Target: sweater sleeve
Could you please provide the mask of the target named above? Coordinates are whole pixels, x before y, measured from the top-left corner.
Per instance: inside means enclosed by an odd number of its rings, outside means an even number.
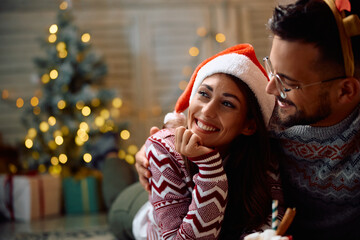
[[[219,153],[214,151],[209,154],[196,158],[189,159],[199,166],[199,173],[194,176],[195,188],[191,188],[191,180],[185,170],[184,164],[180,156],[175,154],[169,146],[163,142],[158,140],[156,141],[147,142],[147,154],[150,164],[150,169],[152,173],[152,177],[150,181],[151,187],[150,201],[154,207],[153,212],[153,217],[157,230],[162,239],[217,239],[223,219],[227,200],[228,187],[227,180]],[[156,234],[148,233],[148,240]]]

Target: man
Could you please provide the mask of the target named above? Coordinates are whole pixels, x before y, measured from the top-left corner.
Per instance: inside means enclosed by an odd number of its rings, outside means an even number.
[[[286,155],[285,160],[280,163],[282,174],[285,202],[298,210],[290,231],[296,239],[312,238],[323,239],[360,239],[360,116],[359,112],[360,90],[360,21],[354,20],[352,27],[357,28],[356,35],[350,38],[337,24],[336,19],[342,21],[342,17],[333,1],[302,0],[292,5],[276,8],[273,17],[268,23],[274,35],[270,57],[263,60],[271,79],[267,87],[267,92],[276,96],[276,104],[274,112],[275,124],[273,124],[274,136],[279,139]],[[359,1],[352,1],[352,14],[360,15]],[[350,47],[347,41],[351,42],[352,50],[343,53],[342,48]],[[353,52],[354,65],[349,59]]]
[[[338,1],[336,6],[334,0],[301,0],[293,4],[277,7],[269,22],[269,26],[274,35],[270,57],[263,60],[271,80],[266,89],[268,93],[276,96],[276,101],[271,128],[274,137],[280,140],[286,158],[280,162],[286,205],[297,208],[297,213],[288,233],[296,239],[360,239],[360,81],[360,22],[357,18],[360,12],[359,1],[352,0],[351,11],[342,11],[342,7],[348,7],[348,1]],[[146,169],[148,162],[144,160],[143,153],[138,152],[136,165],[139,175],[139,181],[148,189],[147,178],[151,175]],[[354,14],[346,24],[342,24],[345,15]]]

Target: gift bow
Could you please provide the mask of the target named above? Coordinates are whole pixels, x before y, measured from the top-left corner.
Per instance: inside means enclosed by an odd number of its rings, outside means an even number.
[[[354,76],[354,60],[352,48],[351,43],[351,37],[354,36],[360,35],[360,21],[359,17],[355,14],[350,15],[346,17],[344,10],[351,11],[351,6],[349,0],[333,0],[324,0],[327,5],[329,6],[332,11],[334,16],[337,23],[338,28],[341,42],[345,68],[346,76],[350,77]]]

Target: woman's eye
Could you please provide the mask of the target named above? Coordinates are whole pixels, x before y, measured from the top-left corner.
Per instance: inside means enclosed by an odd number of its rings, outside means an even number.
[[[209,95],[204,91],[199,91],[198,94],[205,97],[209,97]]]
[[[224,100],[223,105],[227,107],[234,108],[235,107],[234,104],[230,103],[232,102],[225,101]]]

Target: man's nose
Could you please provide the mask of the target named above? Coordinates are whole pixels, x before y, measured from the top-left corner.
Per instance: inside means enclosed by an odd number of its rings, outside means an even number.
[[[272,75],[271,78],[269,75],[270,80],[267,84],[266,88],[266,92],[269,94],[277,96],[278,94],[279,96],[279,93],[277,89],[276,82],[276,76]]]

